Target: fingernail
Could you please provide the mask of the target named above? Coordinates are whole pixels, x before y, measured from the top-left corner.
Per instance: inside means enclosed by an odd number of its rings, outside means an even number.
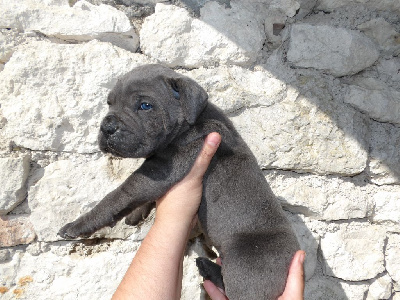
[[[208,144],[213,147],[217,147],[215,146],[219,145],[220,141],[219,135],[215,134],[212,134],[207,137],[207,144]]]
[[[299,258],[300,263],[303,264],[305,260],[306,254],[307,253],[303,251],[303,254],[302,252]]]

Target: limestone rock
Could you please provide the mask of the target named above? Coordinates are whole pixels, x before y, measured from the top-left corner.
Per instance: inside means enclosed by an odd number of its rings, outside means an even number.
[[[378,80],[371,78],[358,78],[353,81],[353,84],[348,87],[348,90],[344,98],[345,102],[365,113],[375,120],[382,122],[388,122],[400,125],[400,92],[390,88],[384,83]]]
[[[172,67],[181,66],[193,68],[203,66],[210,66],[218,63],[241,65],[248,65],[254,61],[262,47],[264,36],[264,30],[262,25],[246,7],[239,4],[232,4],[232,9],[227,9],[215,2],[207,2],[201,10],[201,19],[192,18],[186,10],[172,5],[158,4],[156,5],[154,14],[146,18],[140,33],[142,51],[147,55],[156,59],[160,62]],[[238,13],[240,10],[240,19]]]
[[[365,168],[367,158],[365,136],[363,132],[365,125],[361,117],[354,111],[347,109],[331,100],[329,94],[321,92],[319,97],[306,97],[289,87],[286,99],[269,107],[257,107],[244,110],[241,114],[235,115],[231,119],[238,130],[256,156],[261,167],[269,169],[287,169],[320,174],[333,174],[353,175],[362,172]]]
[[[38,177],[43,176],[34,185],[30,187],[28,200],[31,211],[30,219],[38,236],[38,241],[54,241],[62,239],[56,235],[58,230],[66,224],[73,221],[81,215],[87,212],[92,208],[109,192],[110,192],[122,183],[138,166],[136,163],[129,164],[129,159],[124,161],[128,162],[124,171],[113,165],[113,160],[109,161],[106,157],[102,157],[96,160],[86,161],[79,158],[74,161],[58,161],[49,165],[43,170],[39,169],[33,177]],[[141,234],[141,229],[134,227],[130,227],[120,222],[117,226],[111,229],[106,228],[94,234],[94,237],[125,238],[133,234],[137,237]],[[145,225],[142,230],[148,230],[149,226]]]
[[[49,4],[42,1],[34,0],[30,0],[17,3],[4,0],[0,3],[4,17],[0,22],[0,27],[5,28],[16,28],[22,31],[28,31],[41,32],[47,36],[60,38],[65,40],[84,41],[95,39],[105,40],[110,39],[110,35],[120,34],[120,40],[114,40],[117,45],[131,43],[131,45],[123,45],[130,50],[135,51],[138,46],[138,38],[133,29],[127,16],[123,13],[111,6],[102,4],[97,6],[83,0],[77,2],[74,6],[70,7],[67,0]]]
[[[348,180],[344,180],[334,177],[324,177],[312,175],[301,175],[291,172],[286,172],[270,171],[265,173],[267,179],[274,193],[281,202],[284,208],[294,213],[300,213],[306,216],[322,220],[338,220],[359,218],[363,218],[367,217],[370,207],[369,202],[369,197],[372,191],[372,187],[362,187]]]
[[[195,262],[196,258],[200,256],[207,257],[203,246],[200,240],[196,239],[193,243],[189,243],[183,262],[183,272],[184,276],[182,282],[181,299],[185,300],[198,299],[204,299],[205,293],[201,286],[203,280],[201,276],[199,276],[199,272]]]
[[[365,34],[371,38],[380,46],[381,50],[383,50],[385,54],[390,55],[396,56],[400,54],[400,47],[399,38],[400,32],[396,31],[394,27],[389,23],[382,18],[376,18],[378,19],[373,19],[358,26],[358,29],[362,30]]]
[[[380,60],[377,64],[377,70],[379,75],[382,80],[383,81],[391,86],[397,90],[400,90],[400,72],[397,70],[400,70],[400,57],[395,58],[385,59]]]
[[[352,284],[347,282],[340,281],[333,278],[329,278],[320,276],[316,276],[307,282],[305,286],[305,290],[304,299],[332,300],[359,299],[363,299],[365,293],[368,289],[368,285],[359,283]]]
[[[369,288],[368,293],[366,300],[385,299],[389,299],[392,293],[392,281],[389,275],[385,274],[374,281]]]
[[[375,194],[373,198],[374,204],[374,210],[372,219],[374,223],[383,224],[387,224],[395,226],[400,233],[400,187],[395,186],[389,191],[379,191]]]
[[[356,4],[363,5],[373,9],[381,10],[396,11],[400,12],[400,4],[398,1],[386,0],[379,1],[371,0],[353,0],[352,2]],[[322,0],[318,2],[318,4],[317,9],[326,11],[330,12],[336,9],[337,8],[349,5],[349,1],[347,0]]]
[[[389,124],[384,124],[376,122],[371,122],[370,129],[371,134],[370,141],[370,155],[369,170],[372,182],[380,185],[387,184],[400,184],[400,154],[399,150],[400,140],[400,127]]]
[[[2,216],[0,219],[0,247],[9,247],[18,245],[23,244],[28,244],[34,241],[36,235],[29,220],[26,216]]]
[[[26,180],[28,176],[30,168],[30,159],[29,155],[25,155],[18,158],[0,158],[0,180],[1,184],[0,189],[0,215],[5,215],[24,200],[26,196]]]
[[[2,264],[2,284],[9,289],[2,295],[2,299],[15,299],[15,289],[23,290],[22,299],[97,299],[101,300],[110,299],[125,273],[139,246],[139,242],[118,240],[112,241],[103,240],[99,243],[87,244],[64,242],[52,243],[43,248],[40,255],[33,255],[28,252],[16,252],[9,261]],[[190,245],[184,260],[184,272],[182,299],[187,300],[198,299],[203,292],[200,287],[200,279],[197,272],[194,259],[200,254],[204,255],[199,244]]]
[[[243,107],[260,106],[269,106],[283,100],[286,95],[286,84],[282,81],[275,78],[271,73],[264,71],[252,71],[236,66],[230,67],[223,67],[207,69],[203,68],[192,70],[188,72],[180,71],[181,73],[194,79],[209,93],[209,101],[215,104],[227,113],[236,111]]]
[[[314,68],[320,70],[324,70],[337,77],[354,74],[372,65],[379,58],[379,52],[373,42],[364,35],[358,32],[342,28],[336,28],[324,25],[294,24],[291,29],[290,36],[289,50],[287,54],[288,61],[297,67],[306,68]]]
[[[397,285],[397,287],[400,283],[400,263],[399,259],[400,251],[400,235],[398,234],[390,234],[388,240],[385,253],[386,268],[390,276]]]
[[[14,299],[16,293],[20,293],[22,299],[47,299],[51,298],[58,299],[109,299],[117,287],[132,259],[138,247],[137,242],[127,241],[106,242],[102,245],[87,246],[78,244],[64,243],[53,244],[45,251],[39,255],[32,255],[27,252],[15,253],[10,261],[2,265],[2,284],[9,289],[1,298]],[[102,247],[104,251],[99,251]]]
[[[299,1],[291,0],[272,0],[269,5],[268,11],[269,10],[277,10],[283,13],[287,16],[289,17],[293,17],[296,13],[299,8],[300,8],[300,4]]]
[[[340,226],[336,231],[326,233],[321,240],[321,249],[324,260],[324,273],[329,276],[337,277],[345,280],[356,281],[371,279],[384,271],[384,256],[383,252],[385,240],[385,230],[377,226],[358,223],[353,223],[348,225],[346,224]]]
[[[306,252],[306,256],[304,264],[305,279],[306,281],[310,280],[313,276],[317,267],[318,263],[318,255],[319,239],[319,235],[315,232],[309,229],[310,223],[308,219],[300,216],[289,213],[286,214],[293,228],[300,246],[300,248]]]
[[[115,83],[117,78],[139,65],[150,62],[144,55],[130,53],[107,43],[93,41],[82,45],[70,45],[52,44],[45,42],[38,42],[20,48],[12,57],[0,75],[0,94],[3,116],[7,121],[2,133],[6,139],[11,140],[17,145],[34,150],[45,150],[90,153],[98,151],[97,137],[101,119],[107,112],[106,98],[108,93]]]

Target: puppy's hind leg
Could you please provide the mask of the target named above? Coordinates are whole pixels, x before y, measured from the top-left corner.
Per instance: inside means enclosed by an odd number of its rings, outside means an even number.
[[[196,260],[196,264],[199,270],[200,275],[206,280],[210,280],[212,282],[218,287],[224,290],[224,286],[222,274],[221,269],[222,271],[222,267],[206,258],[202,257],[198,257]]]
[[[125,224],[132,226],[136,226],[137,225],[148,217],[151,211],[155,206],[155,202],[148,202],[132,211],[125,219]]]

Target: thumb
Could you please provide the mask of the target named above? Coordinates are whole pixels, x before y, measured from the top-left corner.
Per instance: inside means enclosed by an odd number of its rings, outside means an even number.
[[[288,277],[286,285],[284,292],[277,300],[302,300],[304,296],[304,270],[303,265],[305,258],[305,251],[300,250],[295,253],[290,266]]]
[[[202,178],[206,171],[212,159],[218,148],[221,141],[221,137],[219,133],[213,132],[208,135],[205,140],[203,147],[196,160],[188,176],[192,178]]]

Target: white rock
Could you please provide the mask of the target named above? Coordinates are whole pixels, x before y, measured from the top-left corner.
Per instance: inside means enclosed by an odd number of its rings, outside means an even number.
[[[370,129],[370,155],[369,170],[372,182],[380,185],[387,184],[396,184],[400,183],[400,154],[399,150],[400,140],[400,127],[389,124],[384,124],[376,122],[371,122]]]
[[[383,252],[385,240],[385,230],[377,226],[358,223],[341,225],[337,231],[333,232],[328,232],[321,240],[321,249],[324,259],[324,273],[329,276],[337,277],[345,280],[356,281],[371,279],[375,277],[385,269],[384,262],[384,256]]]
[[[388,223],[398,227],[398,230],[400,230],[400,189],[398,186],[394,186],[391,191],[380,191],[375,194],[373,199],[374,203],[374,208],[373,215],[372,219],[374,223],[381,223],[386,224]]]
[[[99,6],[93,5],[88,2],[83,0],[79,1],[72,7],[69,6],[68,1],[59,1],[59,3],[54,3],[48,4],[38,0],[27,0],[16,3],[5,0],[1,0],[0,4],[4,17],[0,22],[0,27],[7,28],[7,27],[16,28],[22,31],[28,31],[41,32],[47,36],[60,38],[66,40],[72,40],[85,41],[93,39],[110,39],[109,35],[116,34],[120,34],[122,41],[113,39],[117,45],[129,42],[132,44],[128,49],[135,51],[138,46],[138,38],[133,29],[127,16],[122,12],[111,6],[102,4]]]
[[[15,299],[15,289],[23,292],[20,299],[110,299],[125,273],[133,258],[139,246],[139,242],[117,240],[115,241],[106,241],[100,244],[90,245],[63,242],[50,244],[45,247],[44,252],[39,255],[34,255],[28,252],[19,252],[14,254],[10,261],[2,264],[2,285],[10,290],[2,295],[2,299]],[[200,287],[200,280],[194,260],[199,254],[204,255],[198,244],[190,245],[184,259],[182,300],[202,299],[203,292]]]
[[[1,181],[0,190],[0,215],[5,215],[24,200],[26,196],[26,180],[29,174],[30,166],[30,155],[25,155],[18,158],[0,158],[0,183]]]
[[[293,17],[296,13],[299,8],[300,8],[300,4],[298,1],[292,0],[272,0],[269,6],[269,10],[273,10],[275,9],[285,14],[285,15],[289,17]]]
[[[318,4],[317,9],[326,11],[330,12],[337,8],[344,6],[349,5],[349,3],[363,5],[368,7],[372,9],[382,10],[395,11],[399,11],[400,13],[400,4],[398,1],[388,0],[374,1],[376,0],[354,0],[350,2],[348,1],[350,0],[320,0],[322,1],[318,1]]]
[[[245,6],[233,5],[230,10],[215,2],[207,2],[201,10],[201,19],[193,19],[186,10],[172,5],[156,4],[155,13],[145,19],[140,34],[141,48],[144,53],[170,66],[198,67],[206,65],[212,65],[220,63],[226,64],[247,65],[254,62],[262,47],[264,39],[264,30],[262,25]]]
[[[372,118],[378,121],[392,123],[400,125],[400,92],[390,88],[384,83],[378,80],[371,78],[358,78],[353,81],[353,84],[349,86],[344,98],[345,102],[350,104],[357,109],[368,115]]]
[[[364,284],[356,283],[354,284],[337,280],[338,279],[324,277],[320,276],[315,276],[305,284],[305,290],[304,299],[327,300],[342,300],[347,299],[352,300],[363,299],[365,293],[368,289],[368,285]]]
[[[8,139],[14,141],[17,145],[34,150],[45,150],[90,153],[98,151],[97,137],[101,119],[107,112],[106,98],[108,93],[115,83],[117,78],[139,65],[150,62],[145,56],[128,52],[107,43],[94,41],[79,45],[63,45],[44,42],[33,43],[19,49],[12,57],[0,74],[0,97],[2,105],[3,116],[7,121],[2,134]]]
[[[399,32],[397,32],[394,26],[387,22],[382,18],[376,18],[378,19],[373,19],[369,21],[359,25],[357,28],[364,32],[368,36],[374,40],[380,47],[384,52],[386,54],[396,56],[400,54],[400,43],[398,42]]]
[[[390,234],[388,240],[385,253],[386,268],[390,277],[394,280],[397,285],[398,287],[400,283],[400,259],[399,261],[400,253],[400,235],[398,234]]]
[[[314,274],[318,264],[318,255],[319,241],[320,239],[318,234],[307,227],[311,225],[308,219],[297,215],[294,215],[290,213],[286,213],[286,217],[287,216],[293,228],[297,238],[300,245],[300,248],[306,252],[306,256],[304,264],[305,280],[307,281],[312,278]]]
[[[136,160],[123,160],[128,165],[121,171],[120,167],[114,166],[114,160],[110,160],[105,157],[99,158],[101,159],[89,161],[78,159],[74,161],[58,161],[49,165],[42,170],[38,170],[34,176],[42,176],[39,181],[30,187],[28,199],[31,210],[30,220],[38,236],[38,241],[54,241],[62,239],[56,235],[58,230],[66,224],[73,221],[81,215],[87,212],[92,208],[109,192],[110,192],[122,183],[133,171],[137,167]],[[117,226],[111,229],[107,228],[95,234],[94,236],[118,238],[125,238],[133,234],[133,239],[143,235],[139,228],[126,226],[121,221]]]
[[[184,300],[201,299],[205,299],[205,291],[201,287],[203,280],[201,276],[199,276],[199,272],[195,262],[196,258],[200,256],[205,257],[207,256],[203,247],[200,240],[196,239],[193,243],[189,245],[183,260],[183,272],[184,276],[182,282],[182,286],[181,297],[180,299]]]
[[[291,172],[268,171],[270,172],[265,172],[268,183],[269,182],[274,193],[280,200],[284,208],[294,213],[300,213],[306,216],[322,220],[335,220],[361,218],[367,217],[370,207],[369,198],[374,186],[362,187],[350,181],[334,177],[324,177],[312,175],[301,175]]]
[[[380,76],[385,78],[385,79],[394,81],[394,82],[398,83],[399,88],[400,86],[400,72],[398,71],[400,68],[400,57],[395,57],[393,58],[380,60],[377,65],[377,69]]]
[[[111,243],[109,242],[103,246],[107,251],[98,251],[99,246],[88,247],[64,243],[52,244],[47,251],[38,255],[32,255],[28,253],[17,253],[13,256],[11,261],[2,265],[2,284],[10,289],[1,297],[7,299],[13,299],[18,291],[22,292],[21,299],[109,299],[120,282],[138,247],[138,243],[130,241],[116,241]]]
[[[313,68],[326,71],[336,76],[352,75],[372,65],[379,58],[379,52],[372,41],[364,35],[356,31],[323,25],[296,24],[291,27],[289,49],[287,55],[288,61],[297,67],[308,68]]]
[[[244,107],[259,106],[269,106],[283,100],[286,95],[286,83],[273,77],[271,73],[264,71],[252,71],[236,66],[230,67],[222,67],[209,69],[201,68],[190,71],[179,71],[183,74],[192,78],[205,88],[209,95],[209,101],[215,104],[227,113],[236,111]]]
[[[230,118],[257,158],[261,168],[286,169],[325,174],[333,173],[347,175],[360,173],[365,169],[367,158],[364,129],[365,125],[359,115],[355,112],[335,103],[328,94],[324,93],[317,98],[312,97],[308,98],[299,94],[294,88],[289,88],[285,100],[269,107],[259,107],[247,109],[240,114]]]
[[[374,281],[369,288],[368,293],[366,300],[385,299],[389,299],[392,293],[392,281],[389,275],[385,274]]]

